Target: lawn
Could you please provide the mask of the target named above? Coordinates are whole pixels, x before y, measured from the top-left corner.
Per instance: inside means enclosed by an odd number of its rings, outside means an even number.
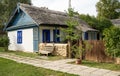
[[[18,51],[4,51],[6,50],[2,47],[0,47],[0,52],[9,54],[21,56],[34,58],[48,60],[53,61],[63,59],[65,59],[65,57],[61,56],[44,56],[43,58],[43,55],[41,55],[37,53],[29,53]],[[42,56],[42,57],[41,57],[41,56]]]
[[[92,67],[98,68],[111,70],[116,71],[120,71],[120,65],[112,63],[102,63],[90,61],[84,60],[83,59],[82,64],[78,64],[81,65]],[[75,64],[75,62],[70,62],[71,64]]]
[[[42,68],[35,67],[33,66],[20,63],[18,63],[14,61],[2,58],[0,58],[0,76],[79,76],[77,75],[76,75],[65,73],[60,72],[46,69]]]
[[[2,47],[0,47],[0,52],[4,52],[6,50]]]

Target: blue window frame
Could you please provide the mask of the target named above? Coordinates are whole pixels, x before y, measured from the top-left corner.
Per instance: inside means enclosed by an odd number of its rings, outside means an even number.
[[[22,44],[22,31],[17,31],[17,42],[18,44]]]
[[[56,42],[60,42],[60,36],[59,38],[60,32],[59,30],[53,30],[53,41]]]
[[[50,41],[50,30],[43,30],[43,40],[41,41],[49,43]]]

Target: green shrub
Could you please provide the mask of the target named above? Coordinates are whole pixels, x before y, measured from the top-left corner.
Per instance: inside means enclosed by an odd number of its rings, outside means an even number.
[[[114,26],[111,27],[107,29],[105,29],[103,35],[104,33],[104,39],[105,43],[106,51],[109,56],[116,57],[120,57],[120,28],[118,28]]]
[[[8,47],[9,43],[9,38],[5,35],[1,36],[0,37],[0,47]]]
[[[5,52],[5,48],[4,47],[0,47],[0,52]]]

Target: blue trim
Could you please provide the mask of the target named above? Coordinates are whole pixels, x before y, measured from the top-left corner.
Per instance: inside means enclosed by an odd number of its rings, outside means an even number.
[[[39,49],[39,47],[40,39],[39,41],[40,37],[40,35],[39,26],[37,27],[38,29],[38,41],[37,45],[38,43],[37,48],[38,48],[37,53]]]
[[[33,23],[35,23],[36,26],[38,26],[40,25],[36,22],[35,21],[27,12],[18,6],[17,6],[13,12],[13,15],[11,15],[9,20],[5,26],[3,30],[5,31],[16,30],[20,28],[16,28],[8,29],[12,27],[11,24],[10,24],[16,15],[16,13],[19,14],[18,11],[18,7],[19,9],[19,13],[21,11],[27,15],[32,19]],[[21,27],[20,29],[22,29]],[[31,27],[31,26],[30,25],[30,27]]]
[[[42,41],[45,42],[49,43],[50,41],[50,30],[48,30],[44,29],[42,32]]]
[[[38,52],[39,46],[39,38],[38,36],[39,34],[38,35],[39,31],[38,27],[34,27],[36,28],[33,28],[33,48],[34,52]]]
[[[10,31],[21,29],[24,29],[29,28],[36,27],[38,26],[34,24],[30,24],[28,25],[24,25],[20,26],[22,25],[18,26],[20,25],[10,27],[5,30]]]
[[[9,24],[13,18],[15,14],[16,14],[18,9],[16,8],[18,7],[16,7],[13,12],[13,14],[12,12],[13,16],[12,14],[9,20],[5,26],[3,30],[6,31],[6,30],[9,25]]]
[[[38,40],[34,40],[33,42],[34,52],[38,52]]]
[[[17,31],[17,44],[22,44],[22,31]]]
[[[38,46],[40,42],[40,30],[38,25]]]
[[[12,25],[15,26],[15,23],[16,25],[19,20],[22,14],[22,12],[21,14],[19,9],[19,14],[17,14],[15,19],[13,19]]]

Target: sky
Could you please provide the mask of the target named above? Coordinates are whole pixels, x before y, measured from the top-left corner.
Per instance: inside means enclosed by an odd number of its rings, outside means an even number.
[[[79,12],[81,14],[88,14],[92,16],[94,15],[95,17],[97,14],[95,4],[96,6],[96,3],[100,0],[71,0],[71,4],[73,9],[74,7],[74,10]],[[65,12],[68,8],[68,0],[32,0],[32,2],[33,6],[42,7],[47,7],[49,9],[59,11]]]

